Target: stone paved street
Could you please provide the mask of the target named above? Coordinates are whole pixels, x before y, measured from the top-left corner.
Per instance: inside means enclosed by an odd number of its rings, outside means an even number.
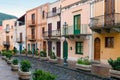
[[[57,79],[55,80],[114,80],[112,79],[102,79],[102,78],[91,75],[88,74],[80,71],[80,72],[65,68],[61,67],[51,63],[45,61],[41,61],[37,59],[32,58],[22,57],[18,56],[20,57],[15,57],[18,58],[20,60],[25,59],[30,60],[32,63],[32,67],[31,71],[35,70],[36,69],[41,69],[45,71],[51,72],[53,74],[57,75]],[[10,65],[8,65],[5,61],[1,59],[1,56],[0,59],[0,80],[18,80],[18,77],[17,72],[15,72],[11,71],[11,69]]]
[[[101,79],[101,78],[91,75],[87,74],[83,72],[77,72],[73,70],[64,68],[59,66],[55,66],[57,65],[44,61],[41,61],[37,59],[31,58],[21,57],[17,57],[19,60],[26,59],[31,61],[32,63],[32,70],[38,69],[42,69],[42,70],[51,72],[53,74],[57,75],[57,80],[107,80],[105,79]],[[107,79],[108,80],[114,80],[112,79]]]
[[[17,72],[13,72],[11,71],[11,67],[3,60],[0,58],[0,80],[18,80],[18,77]]]

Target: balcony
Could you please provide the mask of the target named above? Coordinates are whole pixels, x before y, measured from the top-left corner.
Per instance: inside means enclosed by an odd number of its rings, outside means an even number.
[[[107,33],[116,32],[120,32],[120,13],[116,13],[114,14],[104,15],[91,18],[90,27],[92,30],[98,33],[102,33],[107,32]]]
[[[10,28],[8,27],[6,27],[5,32],[8,33],[10,32]]]
[[[3,45],[6,46],[10,46],[10,41],[3,41]]]
[[[27,37],[27,41],[28,40],[33,42],[37,40],[36,39],[35,35],[28,35]]]
[[[49,12],[48,11],[47,18],[48,18],[60,15],[61,13],[61,9],[57,9],[56,12],[51,12],[53,11]]]
[[[81,27],[79,31],[78,29],[78,33],[75,32],[74,27],[75,26],[70,26],[66,27],[66,34],[65,32],[65,28],[63,28],[62,35],[63,36],[69,39],[85,39],[87,35],[88,36],[91,35],[91,31],[88,25],[89,24],[81,24]]]
[[[61,36],[60,30],[53,30],[51,31],[46,31],[43,33],[43,37],[46,39],[59,39],[57,38]]]
[[[32,20],[28,21],[28,26],[31,27],[35,27],[36,25],[36,24],[35,20]]]
[[[16,42],[18,43],[22,43],[24,41],[20,38],[16,38]]]

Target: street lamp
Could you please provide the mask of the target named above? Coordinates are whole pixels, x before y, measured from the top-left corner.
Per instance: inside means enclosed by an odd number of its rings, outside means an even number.
[[[65,53],[67,53],[67,51],[65,50],[65,48],[63,48],[64,50],[63,50],[63,54],[64,54],[63,58],[64,57],[64,64],[63,64],[64,66],[68,66],[68,63],[67,63],[67,56],[65,55]],[[66,29],[68,25],[66,22],[64,22],[63,27],[64,28],[64,36],[65,36],[65,40],[63,44],[67,44],[67,41],[66,41]],[[67,49],[67,48],[66,48]],[[66,52],[65,52],[66,51]]]

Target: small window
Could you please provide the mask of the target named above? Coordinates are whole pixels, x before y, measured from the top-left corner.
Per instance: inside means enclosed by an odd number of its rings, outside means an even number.
[[[42,29],[42,34],[44,34],[45,30],[44,26]]]
[[[11,40],[13,37],[14,36],[11,36]]]
[[[56,13],[56,7],[54,7],[53,9],[52,7],[52,12],[55,13]]]
[[[76,42],[76,54],[83,54],[83,42]]]
[[[45,16],[45,11],[43,11],[42,13],[42,17],[44,20]]]
[[[113,48],[114,46],[114,37],[105,37],[105,47],[108,48]]]

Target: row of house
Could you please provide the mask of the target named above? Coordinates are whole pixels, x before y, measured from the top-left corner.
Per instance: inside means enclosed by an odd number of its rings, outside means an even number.
[[[1,34],[4,38],[2,39],[3,43],[3,48],[6,46],[10,46],[11,50],[14,46],[15,47],[21,52],[23,49],[32,50],[33,53],[37,48],[39,51],[43,50],[47,52],[47,57],[52,50],[58,58],[62,59],[65,57],[69,60],[76,60],[81,57],[89,56],[90,59],[96,61],[100,61],[106,63],[109,58],[115,59],[120,56],[119,47],[120,47],[119,43],[120,43],[120,4],[119,6],[120,1],[118,0],[57,0],[56,2],[44,4],[32,9],[27,11],[25,15],[22,16],[18,19],[7,20],[3,21],[3,30],[4,30]]]

